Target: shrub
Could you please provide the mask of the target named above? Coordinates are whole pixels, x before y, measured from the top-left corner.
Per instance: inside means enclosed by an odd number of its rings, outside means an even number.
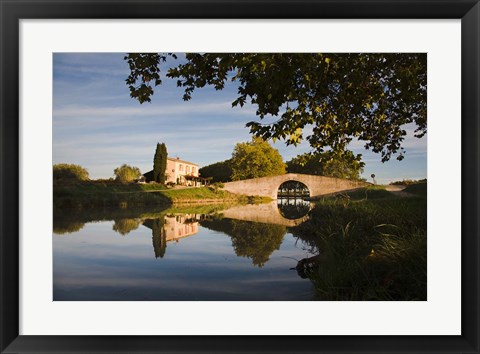
[[[89,180],[89,174],[86,169],[79,165],[73,164],[68,164],[62,163],[53,165],[53,182],[68,181],[84,181]]]
[[[138,167],[126,165],[127,164],[123,164],[123,165],[119,167],[114,170],[114,175],[116,176],[116,180],[122,183],[124,183],[133,182],[133,181],[141,176],[141,173]]]
[[[427,181],[427,179],[415,180],[409,179],[405,179],[401,181],[395,181],[390,183],[390,185],[404,185],[406,186],[414,184],[422,183],[426,183]]]

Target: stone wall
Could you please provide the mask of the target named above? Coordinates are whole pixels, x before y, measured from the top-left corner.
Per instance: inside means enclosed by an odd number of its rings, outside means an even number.
[[[281,184],[287,181],[297,181],[306,185],[310,192],[310,197],[316,197],[343,191],[351,190],[363,187],[368,185],[368,183],[335,178],[312,175],[289,173],[288,174],[268,177],[257,178],[225,183],[224,190],[237,194],[250,195],[266,196],[277,200],[277,191]]]

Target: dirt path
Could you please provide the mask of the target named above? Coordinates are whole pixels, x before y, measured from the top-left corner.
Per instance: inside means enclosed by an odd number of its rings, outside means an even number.
[[[399,197],[407,198],[410,197],[414,197],[415,195],[411,193],[406,192],[402,191],[406,188],[406,186],[400,185],[385,185],[385,190],[390,192],[395,195]]]
[[[398,192],[403,190],[407,187],[403,185],[385,185],[385,190],[389,191],[390,192]]]

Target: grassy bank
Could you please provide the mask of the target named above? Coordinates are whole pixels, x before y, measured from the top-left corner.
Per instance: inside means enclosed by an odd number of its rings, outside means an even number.
[[[426,183],[408,186],[409,197],[400,196],[378,188],[370,188],[319,200],[312,211],[310,220],[294,229],[293,233],[309,245],[311,254],[316,255],[315,262],[305,263],[308,267],[307,274],[313,283],[319,300],[427,300],[427,212]]]
[[[243,204],[250,203],[262,203],[269,202],[272,200],[266,197],[238,195],[219,189],[211,189],[207,187],[198,188],[173,189],[162,191],[162,194],[168,198],[174,204],[181,204],[185,203],[190,204],[198,203],[203,204],[213,203],[218,204],[219,202],[226,203],[239,203]]]
[[[425,197],[426,199],[427,193],[427,183],[426,182],[424,183],[411,184],[409,185],[404,189],[404,192],[414,194],[421,197]]]
[[[145,206],[168,206],[173,204],[188,203],[230,203],[265,202],[264,198],[240,196],[219,189],[204,187],[199,188],[169,189],[160,184],[124,184],[113,182],[86,181],[66,184],[57,184],[53,186],[53,202],[54,208],[80,208],[103,207],[119,207],[123,208]]]
[[[169,205],[170,201],[166,196],[159,192],[165,190],[165,186],[158,184],[124,184],[112,182],[87,181],[79,182],[56,184],[53,185],[53,202],[54,208],[80,208],[103,207],[122,207],[147,205],[151,206],[156,205]]]

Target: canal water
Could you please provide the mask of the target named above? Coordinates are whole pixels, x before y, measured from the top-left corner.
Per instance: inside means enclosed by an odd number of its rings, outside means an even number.
[[[53,301],[184,301],[191,300],[212,301],[251,300],[270,301],[293,300],[313,300],[314,292],[310,281],[299,276],[295,269],[298,260],[311,256],[309,247],[291,233],[292,228],[306,220],[311,203],[298,199],[287,198],[268,204],[229,207],[209,206],[188,207],[165,210],[130,210],[126,209],[108,210],[63,210],[54,212],[53,253]]]

